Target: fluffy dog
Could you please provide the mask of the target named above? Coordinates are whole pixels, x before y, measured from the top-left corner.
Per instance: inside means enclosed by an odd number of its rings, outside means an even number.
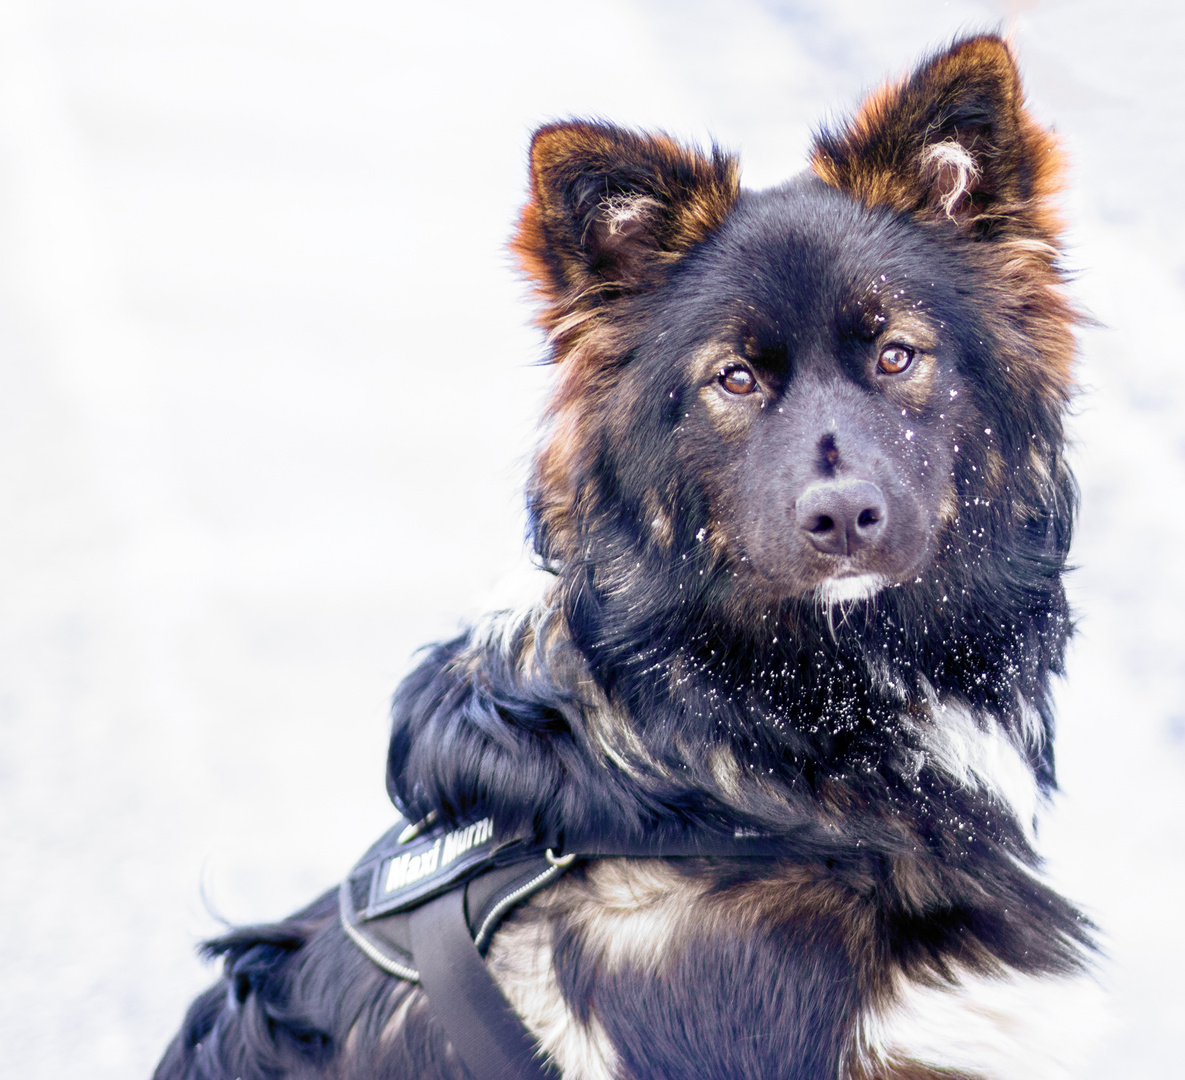
[[[508,915],[489,946],[487,966],[551,1067],[567,1080],[1028,1078],[1065,1076],[1089,1023],[1091,928],[1039,875],[1034,816],[1054,785],[1050,691],[1071,629],[1062,585],[1076,496],[1062,453],[1076,322],[1058,266],[1058,148],[1025,109],[1015,60],[998,37],[965,38],[870,97],[846,125],[817,135],[808,171],[772,191],[743,191],[734,158],[595,122],[550,123],[533,137],[530,196],[512,247],[537,288],[557,379],[528,494],[535,548],[551,582],[541,603],[433,648],[396,694],[387,787],[409,822],[486,820],[504,835],[649,837],[672,827],[720,837],[763,836],[778,850],[763,857],[585,859]],[[158,1071],[159,1079],[302,1076],[444,1080],[468,1075],[421,985],[382,971],[345,935],[333,893],[281,924],[234,931],[208,947],[224,957],[224,980],[196,1002]]]

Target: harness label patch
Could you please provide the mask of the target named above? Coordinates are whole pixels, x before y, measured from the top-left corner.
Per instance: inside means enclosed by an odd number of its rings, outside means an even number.
[[[388,894],[409,886],[435,873],[478,845],[486,843],[492,836],[492,819],[485,818],[470,825],[437,838],[429,850],[414,854],[409,853],[393,858],[389,865],[383,891]]]
[[[459,879],[474,866],[486,860],[493,851],[493,821],[487,817],[441,835],[430,836],[406,845],[406,849],[384,857],[376,869],[366,916],[371,917],[409,905]]]

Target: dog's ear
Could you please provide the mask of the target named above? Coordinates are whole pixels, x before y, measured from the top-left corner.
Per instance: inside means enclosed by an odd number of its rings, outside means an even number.
[[[873,93],[842,132],[824,131],[817,136],[811,166],[823,180],[865,202],[934,219],[948,218],[975,236],[990,237],[1035,231],[1052,237],[1060,230],[1047,200],[1060,187],[1060,162],[1055,141],[1025,110],[1017,65],[1006,43],[996,36],[979,36],[959,42],[920,66],[909,78]]]
[[[531,148],[531,190],[512,247],[548,305],[545,321],[554,321],[621,296],[651,288],[673,264],[721,223],[736,199],[739,185],[736,161],[715,148],[709,156],[684,147],[665,136],[646,136],[599,123],[570,122],[545,125],[535,133]]]

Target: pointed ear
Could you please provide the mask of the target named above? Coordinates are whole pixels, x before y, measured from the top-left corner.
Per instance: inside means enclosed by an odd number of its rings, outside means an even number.
[[[666,136],[646,136],[598,123],[571,122],[546,125],[535,133],[531,148],[531,192],[511,247],[549,306],[544,321],[553,323],[581,309],[590,309],[620,295],[643,291],[657,283],[669,267],[719,225],[733,205],[739,189],[736,161],[714,148],[709,157],[681,146]]]
[[[1055,140],[1026,113],[1018,70],[1008,46],[997,36],[981,36],[961,41],[919,67],[908,79],[873,93],[843,131],[818,134],[811,167],[823,180],[865,202],[932,219],[948,218],[980,238],[1036,231],[1051,240],[1060,230],[1048,200],[1060,187],[1060,161]]]

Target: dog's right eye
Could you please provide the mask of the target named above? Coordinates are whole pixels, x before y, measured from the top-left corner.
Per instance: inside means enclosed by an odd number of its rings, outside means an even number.
[[[757,389],[757,380],[753,373],[747,366],[740,364],[728,364],[720,373],[718,377],[720,383],[728,392],[738,395],[748,394]]]
[[[890,345],[882,350],[878,359],[878,370],[887,375],[895,375],[904,372],[910,365],[914,357],[914,350],[906,346],[900,345]]]

